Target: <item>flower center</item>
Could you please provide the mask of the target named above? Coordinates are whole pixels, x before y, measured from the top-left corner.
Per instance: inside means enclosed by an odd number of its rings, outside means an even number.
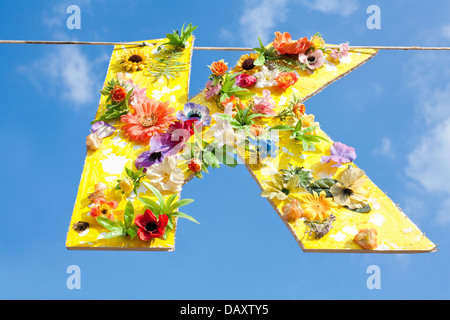
[[[282,192],[286,195],[289,195],[289,191],[290,193],[289,189],[286,188],[282,188],[281,191]]]
[[[157,123],[158,119],[158,117],[157,116],[152,114],[153,115],[144,115],[139,118],[139,122],[145,127],[149,127],[154,125]]]
[[[249,58],[245,59],[242,63],[242,68],[245,70],[250,70],[254,68],[255,67],[254,62],[255,60],[251,58]]]
[[[104,208],[101,210],[101,214],[106,215],[108,213],[108,209]]]
[[[196,110],[192,110],[194,111],[190,111],[187,116],[189,117],[187,118],[192,118],[201,119],[202,116],[200,112]]]
[[[309,56],[307,59],[309,63],[314,63],[316,61],[316,57],[312,56]]]
[[[142,57],[138,55],[133,55],[129,57],[128,60],[129,61],[135,63],[139,63],[143,61]]]
[[[348,188],[344,188],[342,192],[344,196],[345,198],[346,196],[346,198],[351,196],[353,193],[353,191],[352,190]]]
[[[147,224],[146,223],[145,230],[149,232],[154,232],[157,228],[157,224],[155,222],[151,222]]]
[[[150,153],[152,154],[148,157],[152,160],[155,161],[161,159],[162,155],[162,153],[160,152],[153,152],[155,153]]]
[[[168,182],[170,178],[170,174],[168,173],[164,173],[164,175],[162,181],[163,183],[167,183]]]

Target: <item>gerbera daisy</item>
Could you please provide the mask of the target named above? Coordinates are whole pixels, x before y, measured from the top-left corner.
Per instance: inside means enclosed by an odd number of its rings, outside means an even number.
[[[128,50],[123,54],[120,62],[123,67],[124,67],[126,71],[136,71],[143,70],[148,62],[149,60],[148,55],[141,50],[135,49],[131,49],[133,50]]]
[[[125,135],[134,141],[141,143],[148,143],[151,137],[156,134],[165,131],[174,120],[175,122],[174,108],[169,107],[169,101],[164,102],[156,101],[147,97],[145,97],[132,106],[134,108],[134,112],[121,116],[121,121],[126,123],[128,123],[121,128],[125,131]]]
[[[304,215],[306,219],[310,221],[321,220],[327,219],[335,210],[337,206],[331,198],[327,198],[325,191],[321,191],[319,195],[315,191],[311,194],[304,195],[301,200],[301,206],[304,211]]]
[[[255,53],[249,53],[251,54],[246,54],[241,56],[233,70],[233,72],[242,72],[242,71],[248,74],[253,74],[256,72],[260,71],[260,70],[259,66],[255,66],[254,64],[255,60],[259,57],[259,54]]]

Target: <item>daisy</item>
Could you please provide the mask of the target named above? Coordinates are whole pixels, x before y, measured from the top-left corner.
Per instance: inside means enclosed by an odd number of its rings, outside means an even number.
[[[128,123],[121,128],[125,131],[125,135],[134,141],[141,143],[148,143],[151,137],[156,134],[165,131],[175,119],[174,113],[175,109],[169,107],[169,101],[165,102],[156,101],[147,97],[146,96],[131,107],[135,108],[133,113],[129,112],[128,114],[121,116],[121,121],[126,123]]]
[[[331,198],[327,198],[325,191],[321,191],[319,195],[313,191],[313,194],[308,194],[303,196],[301,200],[301,206],[304,211],[303,215],[306,219],[310,221],[323,220],[327,219],[335,210],[337,206]]]
[[[146,64],[148,64],[149,60],[148,55],[141,50],[135,49],[127,51],[122,55],[120,63],[123,66],[126,71],[137,71],[142,70],[144,69]]]
[[[259,67],[254,65],[255,60],[259,57],[259,54],[255,53],[249,53],[251,54],[246,54],[241,56],[233,70],[233,72],[242,72],[242,71],[248,74],[253,74],[256,72],[260,71]]]

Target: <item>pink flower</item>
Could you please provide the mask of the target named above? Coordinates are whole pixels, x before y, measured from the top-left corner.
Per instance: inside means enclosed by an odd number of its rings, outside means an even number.
[[[299,54],[299,60],[301,63],[306,65],[310,70],[314,70],[322,66],[324,62],[324,55],[322,50],[318,49],[317,50],[309,52],[306,54],[303,53]]]
[[[329,54],[332,59],[335,60],[348,56],[349,47],[349,43],[347,42],[345,43],[341,43],[340,46],[339,50],[333,49],[331,53]]]
[[[235,85],[239,87],[249,87],[255,84],[257,80],[257,79],[255,76],[246,74],[241,74],[237,76],[236,79]]]
[[[252,110],[253,113],[258,113],[268,115],[275,115],[275,106],[276,108],[275,102],[271,96],[271,92],[266,89],[262,91],[263,95],[263,97],[258,97],[257,95],[254,99],[254,104]]]
[[[220,91],[222,86],[219,83],[215,85],[214,86],[212,81],[208,81],[205,85],[205,99],[208,100],[213,97],[217,95]]]

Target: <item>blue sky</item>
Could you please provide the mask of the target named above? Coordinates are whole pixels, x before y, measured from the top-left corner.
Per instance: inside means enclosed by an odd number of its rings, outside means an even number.
[[[450,299],[448,268],[449,261],[450,191],[448,159],[450,155],[450,52],[400,51],[383,51],[366,64],[307,101],[306,106],[333,139],[355,147],[358,155],[356,162],[380,188],[387,193],[440,249],[435,253],[408,255],[330,254],[303,253],[283,223],[272,210],[268,202],[259,196],[259,188],[242,166],[232,169],[226,167],[213,171],[201,181],[195,180],[184,188],[183,197],[196,199],[186,211],[200,221],[201,226],[181,220],[177,233],[176,249],[173,253],[69,251],[65,248],[65,239],[85,156],[85,138],[96,111],[112,48],[107,46],[2,45],[0,49],[3,124],[0,128],[2,182],[0,186],[3,207],[0,237],[0,298],[7,299]],[[450,4],[439,1],[387,1],[286,0],[234,1],[172,1],[170,7],[162,1],[27,1],[2,3],[0,39],[129,41],[159,38],[186,22],[199,26],[195,32],[197,46],[256,46],[258,36],[270,42],[275,31],[288,31],[296,38],[321,32],[329,44],[348,41],[353,45],[450,46]],[[203,88],[209,74],[208,64],[222,58],[234,64],[240,53],[195,51],[193,56],[190,94],[194,95]],[[368,4],[378,5],[381,10],[381,30],[369,30],[366,25]],[[81,30],[68,30],[66,8],[74,3],[81,8]],[[68,290],[66,268],[77,264],[81,270],[81,290]],[[381,271],[381,290],[369,290],[366,285],[369,265],[378,265]]]

